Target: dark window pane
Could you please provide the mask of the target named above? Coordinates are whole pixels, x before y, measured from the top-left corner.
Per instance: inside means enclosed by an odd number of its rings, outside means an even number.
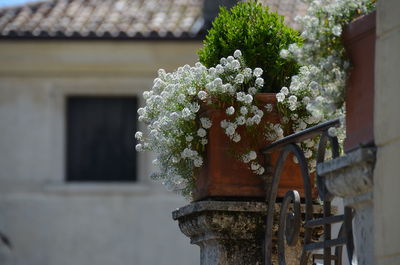
[[[136,181],[136,155],[134,134],[136,130],[136,122],[137,100],[133,97],[69,97],[67,100],[67,181]]]

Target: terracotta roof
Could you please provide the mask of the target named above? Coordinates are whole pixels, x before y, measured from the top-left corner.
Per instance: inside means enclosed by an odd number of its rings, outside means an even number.
[[[202,8],[205,0],[48,0],[12,7],[0,9],[0,38],[20,38],[41,39],[45,38],[54,39],[60,38],[107,39],[195,39],[202,38],[204,33],[204,19],[202,15]],[[271,9],[285,15],[287,22],[293,25],[293,18],[296,14],[304,13],[306,6],[299,0],[262,0],[263,4],[269,5]]]

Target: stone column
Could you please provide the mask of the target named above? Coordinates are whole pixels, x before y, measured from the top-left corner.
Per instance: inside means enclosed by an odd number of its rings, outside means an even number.
[[[318,165],[318,174],[323,177],[328,190],[334,195],[343,198],[344,205],[354,209],[353,231],[354,235],[355,251],[358,264],[369,265],[374,264],[374,256],[373,209],[373,171],[375,163],[375,148],[359,148],[354,151],[350,152],[343,156]]]
[[[200,246],[201,256],[201,265],[259,265],[263,264],[263,242],[264,236],[266,209],[266,203],[260,202],[242,202],[220,201],[202,201],[192,203],[173,212],[173,219],[179,221],[179,226],[182,232],[191,239],[191,243]]]
[[[191,239],[191,243],[200,246],[200,251],[201,265],[260,265],[264,264],[264,243],[267,206],[265,202],[253,202],[213,201],[202,201],[192,203],[173,212],[173,219],[179,221],[179,226],[182,232]],[[303,232],[300,232],[300,239],[295,246],[290,247],[285,244],[285,254],[286,264],[291,265],[299,264],[299,259],[303,250]],[[281,204],[276,202],[274,213],[272,260],[273,264],[278,264],[278,256],[277,243],[279,226],[279,220]],[[314,214],[321,215],[323,207],[314,205]],[[321,233],[321,229],[315,229],[313,235],[317,239]],[[304,214],[304,205],[302,205],[301,210]]]

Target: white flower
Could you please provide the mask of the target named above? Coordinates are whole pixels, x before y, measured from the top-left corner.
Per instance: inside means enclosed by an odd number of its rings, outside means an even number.
[[[231,115],[233,115],[235,112],[235,108],[232,106],[228,107],[226,110],[226,114]]]
[[[181,154],[181,158],[186,159],[184,158],[189,158],[194,156],[197,155],[197,151],[189,149],[190,148],[185,148]]]
[[[227,120],[222,120],[220,123],[220,127],[224,129],[228,127],[229,124]]]
[[[182,111],[182,117],[185,118],[190,117],[191,113],[192,114],[189,108],[185,107]]]
[[[174,164],[179,163],[180,160],[181,162],[181,158],[179,157],[174,156],[173,158],[172,156],[172,163],[176,163]],[[156,164],[158,165],[154,164],[156,166],[157,166],[161,163]]]
[[[237,60],[233,60],[231,63],[231,67],[235,70],[239,70],[240,68],[240,62]]]
[[[301,120],[299,124],[298,125],[299,130],[303,130],[306,129],[307,125],[304,121]]]
[[[257,169],[255,173],[258,175],[262,175],[265,171],[264,167],[261,167]]]
[[[238,58],[242,56],[242,54],[240,50],[235,50],[234,55],[235,58]]]
[[[200,142],[201,142],[202,145],[206,145],[208,143],[208,139],[204,138],[202,138]]]
[[[285,95],[282,93],[277,93],[276,96],[278,102],[283,102],[285,98]]]
[[[237,133],[235,133],[232,139],[233,141],[237,143],[238,142],[241,140],[241,136]]]
[[[249,155],[247,154],[242,156],[242,161],[245,163],[249,163],[250,161]]]
[[[264,85],[264,79],[260,77],[258,77],[255,82],[256,86],[261,87]]]
[[[257,89],[255,87],[251,87],[248,89],[248,93],[252,95],[255,95],[257,93]]]
[[[225,59],[224,57],[220,59],[220,64],[223,65],[224,65],[228,62],[226,58]]]
[[[260,68],[255,68],[253,72],[253,73],[255,77],[259,77],[263,74],[263,70]]]
[[[280,56],[285,59],[289,56],[289,51],[285,49],[282,49],[280,52]]]
[[[197,113],[200,109],[200,105],[196,102],[195,102],[191,104],[190,107],[190,111],[193,113]]]
[[[218,64],[216,67],[216,71],[219,75],[220,74],[224,73],[224,69],[222,65]]]
[[[250,78],[252,74],[252,69],[250,68],[246,68],[243,70],[243,74],[246,78]]]
[[[172,112],[170,115],[171,120],[173,121],[178,119],[179,118],[179,114],[176,112]]]
[[[139,108],[137,111],[137,113],[141,116],[143,116],[144,115],[146,111],[145,108]]]
[[[193,140],[193,136],[189,135],[190,136],[186,136],[186,140],[187,142],[191,142]]]
[[[248,109],[244,106],[243,106],[240,108],[240,112],[242,115],[246,115],[248,113]]]
[[[254,123],[252,117],[249,117],[246,121],[246,125],[248,126],[252,126]]]
[[[143,136],[143,133],[139,131],[138,130],[135,134],[135,138],[138,140],[142,140]]]
[[[308,105],[310,102],[310,98],[306,96],[302,99],[302,103],[305,105]]]
[[[284,94],[285,96],[289,94],[289,91],[287,87],[282,87],[280,93]]]
[[[196,88],[192,87],[189,87],[187,90],[189,95],[195,95],[196,93]]]
[[[185,101],[186,98],[185,95],[181,94],[179,95],[178,96],[178,101],[182,102]]]
[[[289,52],[296,56],[297,55],[299,54],[300,50],[298,45],[294,43],[292,44],[290,44],[288,48]]]
[[[309,140],[305,141],[305,143],[306,147],[310,148],[314,146],[315,145],[314,141],[310,140]]]
[[[267,104],[266,103],[265,108],[267,112],[272,112],[273,108],[273,105],[271,104]]]
[[[244,75],[242,74],[238,74],[235,79],[235,83],[240,84],[242,84],[244,81]]]
[[[288,99],[289,103],[293,103],[292,104],[297,102],[297,97],[295,95],[291,95]]]
[[[253,97],[249,94],[247,94],[244,98],[244,102],[247,104],[251,104],[253,100]]]
[[[223,82],[221,78],[217,77],[213,82],[213,84],[216,86],[214,87],[218,87],[222,86]]]
[[[144,151],[142,144],[137,144],[135,148],[137,152],[138,151],[139,152]]]
[[[201,100],[205,100],[207,97],[207,93],[204,91],[202,90],[197,93],[199,94],[197,94],[199,99]]]
[[[143,97],[146,101],[149,97],[150,99],[151,93],[148,91],[144,91],[143,93]]]
[[[240,116],[236,118],[236,123],[239,125],[244,125],[246,121],[245,117],[244,116]]]
[[[207,134],[205,129],[201,128],[199,130],[198,128],[197,135],[200,137],[205,137],[206,135]]]
[[[260,168],[260,165],[257,163],[256,162],[252,162],[251,165],[251,170],[255,171],[256,170]]]
[[[203,164],[203,159],[201,157],[197,157],[197,158],[193,160],[194,166],[197,167],[201,167]]]
[[[312,153],[313,154],[311,150],[310,149],[306,149],[308,150],[305,150],[304,154],[307,159],[312,157]]]
[[[274,126],[274,130],[277,137],[279,139],[283,138],[283,129],[282,129],[280,124],[275,124]]]
[[[243,92],[240,92],[236,93],[236,99],[240,102],[244,101],[245,97],[246,94]]]
[[[254,117],[253,115],[252,121],[253,123],[258,124],[261,122],[261,117],[259,115],[255,115]]]
[[[235,128],[231,125],[230,125],[225,129],[225,133],[229,136],[233,136],[235,133]]]
[[[208,118],[203,118],[205,117],[201,118],[200,117],[201,126],[206,129],[209,129],[212,125],[212,123],[210,119]]]
[[[342,32],[342,30],[341,26],[337,25],[332,28],[332,33],[336,36],[340,36]]]
[[[250,160],[255,160],[257,157],[257,153],[255,151],[251,151],[248,153]]]
[[[330,127],[328,130],[328,135],[332,137],[338,136],[337,135],[337,129],[334,127]]]

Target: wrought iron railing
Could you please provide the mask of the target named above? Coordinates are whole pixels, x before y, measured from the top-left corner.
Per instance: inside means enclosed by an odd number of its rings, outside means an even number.
[[[316,183],[319,197],[322,202],[323,213],[323,217],[319,217],[313,214],[314,201],[312,195],[312,187],[307,160],[299,145],[302,141],[320,136],[317,155],[317,165],[324,162],[329,141],[333,158],[339,157],[339,146],[337,137],[328,135],[328,128],[339,126],[340,122],[337,118],[336,120],[329,121],[286,137],[262,149],[263,154],[266,156],[266,168],[273,166],[273,171],[266,177],[268,211],[265,238],[265,265],[272,265],[273,233],[275,204],[277,200],[278,187],[282,170],[290,152],[297,158],[303,180],[304,194],[304,201],[301,200],[299,192],[295,190],[289,190],[286,194],[281,202],[281,209],[279,217],[277,252],[279,265],[285,265],[285,245],[291,246],[295,246],[299,239],[301,225],[302,227],[303,248],[301,256],[299,258],[299,264],[304,265],[309,261],[323,260],[324,265],[331,265],[333,260],[335,265],[342,265],[342,256],[343,246],[346,245],[349,260],[351,264],[353,254],[352,219],[352,209],[345,207],[344,214],[338,215],[333,215],[331,203],[334,197],[327,189],[324,183],[323,177],[316,175]],[[331,225],[335,223],[342,223],[337,239],[332,237]],[[323,228],[323,238],[319,240],[315,240],[312,235],[313,230],[317,227]],[[273,152],[280,152],[279,157],[275,165],[269,165],[269,154]],[[305,213],[301,213],[301,204],[304,203]],[[323,254],[316,253],[317,250],[323,250]]]

